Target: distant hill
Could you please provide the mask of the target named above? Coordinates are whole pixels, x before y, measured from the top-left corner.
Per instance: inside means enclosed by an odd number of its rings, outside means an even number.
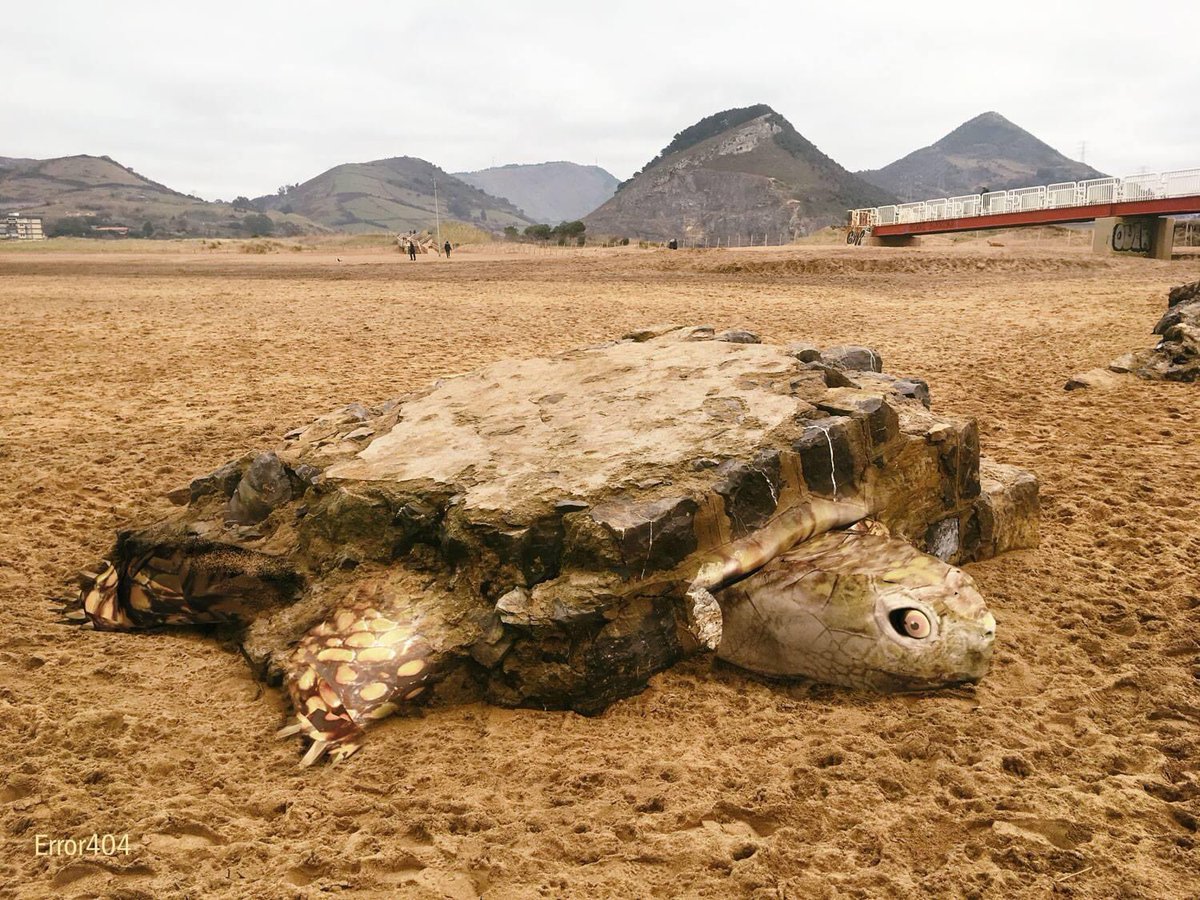
[[[139,233],[147,222],[154,233],[199,236],[226,236],[246,233],[241,224],[246,216],[256,214],[254,209],[235,209],[231,204],[205,201],[176,191],[149,179],[105,156],[80,155],[44,160],[17,159],[0,157],[0,213],[18,211],[41,217],[50,232],[58,222],[90,222],[94,224],[126,225]],[[298,233],[314,229],[314,225],[302,218],[274,215],[275,227]]]
[[[660,240],[674,237],[684,241],[703,239],[744,242],[790,238],[844,220],[847,209],[893,202],[892,194],[858,178],[819,151],[782,116],[764,104],[728,110],[707,117],[680,132],[643,170],[621,185],[614,197],[584,219],[590,233]]]
[[[932,145],[915,151],[881,169],[858,172],[861,178],[905,200],[920,200],[976,193],[983,189],[999,190],[1100,177],[1104,174],[1083,163],[1072,160],[997,113],[986,112],[961,125]]]
[[[509,201],[492,196],[424,160],[411,157],[397,157],[368,162],[339,165],[280,194],[257,198],[254,204],[277,212],[298,214],[332,229],[351,232],[403,231],[432,228],[435,222],[434,181],[437,182],[438,206],[441,217],[469,223],[491,230],[498,230],[508,225],[522,227],[532,223]]]
[[[525,165],[513,164],[470,172],[455,173],[456,177],[494,196],[506,199],[522,210],[527,217],[539,223],[553,224],[581,219],[613,196],[620,182],[603,168],[559,161]]]
[[[0,156],[0,176],[17,169],[27,167],[38,162],[36,159],[20,158],[12,158]]]

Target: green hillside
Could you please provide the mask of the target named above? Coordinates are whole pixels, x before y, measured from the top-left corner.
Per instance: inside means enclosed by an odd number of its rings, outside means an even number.
[[[490,195],[466,183],[427,161],[411,157],[397,157],[369,162],[339,165],[280,194],[258,198],[255,203],[280,214],[298,214],[329,228],[347,232],[400,231],[431,229],[438,214],[444,220],[458,220],[495,232],[509,225],[524,227],[532,222],[512,203]],[[437,186],[437,209],[435,214],[434,182]]]

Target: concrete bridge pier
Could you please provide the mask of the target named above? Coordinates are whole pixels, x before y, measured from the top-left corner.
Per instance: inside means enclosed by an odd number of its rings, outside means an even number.
[[[1141,256],[1169,261],[1172,257],[1175,219],[1171,217],[1141,216],[1099,218],[1094,221],[1093,251],[1100,254]]]

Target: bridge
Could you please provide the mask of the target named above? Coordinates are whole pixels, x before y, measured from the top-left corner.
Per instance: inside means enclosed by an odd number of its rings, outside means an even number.
[[[1122,252],[1171,259],[1175,215],[1200,213],[1200,167],[1170,172],[1103,178],[989,192],[849,211],[848,243],[860,243],[869,236],[871,243],[894,246],[909,244],[919,235],[1095,221],[1093,247],[1097,252]]]

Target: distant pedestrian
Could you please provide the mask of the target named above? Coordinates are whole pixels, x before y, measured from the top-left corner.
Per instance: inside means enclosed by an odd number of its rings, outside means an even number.
[[[407,244],[408,254],[411,261],[415,261],[417,254],[416,247],[415,243],[410,239]]]
[[[444,245],[443,249],[446,257],[449,258],[452,250],[451,243],[447,240]]]

